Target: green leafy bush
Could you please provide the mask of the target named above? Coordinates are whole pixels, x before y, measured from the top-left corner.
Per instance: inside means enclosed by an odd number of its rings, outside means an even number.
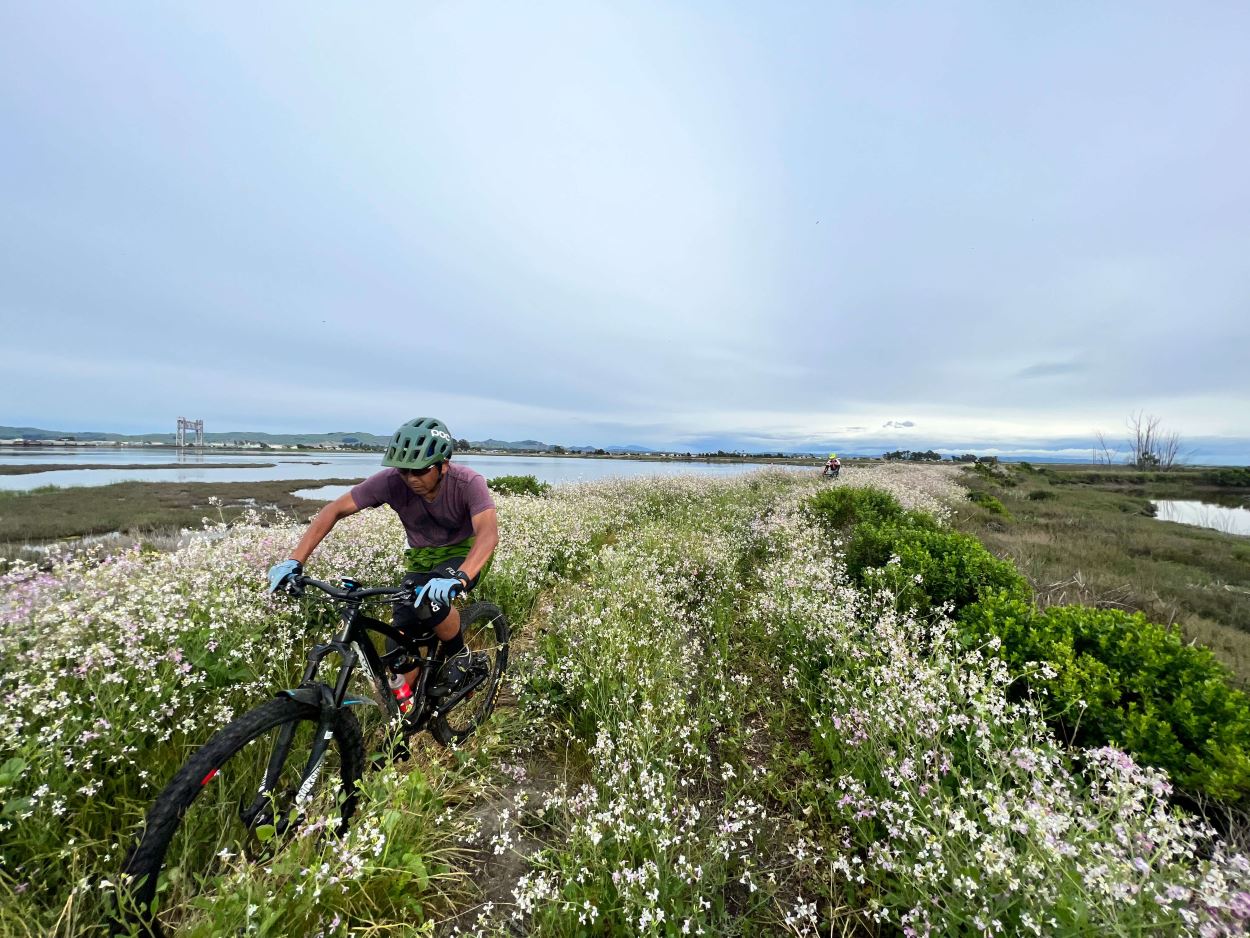
[[[937,527],[927,516],[912,512],[902,521],[862,524],[856,528],[847,547],[846,558],[847,569],[853,580],[861,585],[874,581],[893,590],[901,603],[925,613],[949,602],[955,613],[987,596],[1001,592],[1028,602],[1032,594],[1027,582],[1008,562],[997,559],[973,537]]]
[[[1239,487],[1245,487],[1250,488],[1250,467],[1240,467],[1215,470],[1210,472],[1204,473],[1203,478],[1212,484],[1220,486]]]
[[[544,482],[540,482],[535,475],[510,475],[496,477],[488,480],[487,484],[490,489],[504,494],[515,495],[546,496],[551,490],[551,484]]]
[[[1142,614],[1080,606],[1055,606],[1039,613],[1017,595],[996,593],[965,609],[959,620],[967,641],[980,643],[996,637],[1002,641],[1000,654],[1014,672],[1025,675],[1027,686],[1047,700],[1048,717],[1059,722],[1073,743],[1087,747],[1111,743],[1133,753],[1140,761],[1165,769],[1183,788],[1233,802],[1250,795],[1250,697],[1230,685],[1229,674],[1208,649],[1184,643],[1178,634],[1146,620]],[[1053,668],[1053,677],[1039,669],[1038,661]]]
[[[873,513],[873,506],[894,503],[882,492],[875,501],[869,490],[840,489],[822,493],[810,506],[828,525],[843,529],[853,525],[846,549],[847,572],[858,585],[890,588],[900,604],[926,614],[948,603],[966,642],[979,645],[998,638],[1000,654],[1009,667],[1042,702],[1046,715],[1074,745],[1095,747],[1110,743],[1132,753],[1140,762],[1164,769],[1183,789],[1236,802],[1250,796],[1250,697],[1230,685],[1230,675],[1208,649],[1184,643],[1179,635],[1147,620],[1141,614],[1079,606],[1053,606],[1040,613],[1033,607],[1031,589],[1010,563],[997,559],[974,537],[942,529],[925,513],[888,510]],[[1038,501],[1054,495],[1041,489],[1028,497]]]
[[[974,491],[969,494],[969,500],[982,507],[992,513],[1004,516],[1008,515],[1007,510],[999,499],[985,492],[979,491]]]
[[[1028,493],[1027,498],[1034,501],[1041,501],[1053,499],[1057,497],[1053,491],[1043,489],[1039,489]]]
[[[894,521],[904,518],[904,511],[899,503],[892,495],[879,489],[856,487],[839,487],[824,491],[811,498],[807,503],[807,508],[827,530],[834,534],[852,526],[872,522]]]

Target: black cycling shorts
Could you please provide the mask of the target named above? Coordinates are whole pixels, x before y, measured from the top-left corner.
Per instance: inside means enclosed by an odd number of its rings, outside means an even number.
[[[424,646],[432,646],[436,640],[434,633],[435,628],[447,619],[451,605],[424,603],[418,608],[408,601],[398,601],[393,604],[392,626],[408,639]],[[467,557],[452,559],[431,570],[406,574],[402,583],[408,587],[419,587],[435,578],[455,578],[456,571],[460,569]],[[391,651],[398,645],[388,637],[386,650]]]

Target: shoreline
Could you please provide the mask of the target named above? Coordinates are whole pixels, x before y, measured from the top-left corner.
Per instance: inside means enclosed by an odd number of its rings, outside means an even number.
[[[380,456],[386,451],[382,448],[330,449],[312,446],[302,447],[271,446],[257,447],[219,447],[215,446],[179,448],[173,445],[155,444],[50,443],[27,444],[0,443],[0,458],[8,451],[19,453],[42,450],[53,451],[130,450],[201,456],[206,455],[258,455],[269,457],[292,455],[314,455],[328,457],[373,454]],[[658,453],[617,453],[557,452],[534,450],[469,449],[455,451],[462,456],[503,456],[523,458],[561,458],[707,462],[747,462],[820,465],[824,461],[821,456],[784,456],[761,454],[722,456],[711,454]],[[97,466],[66,464],[54,466],[59,469],[92,468]],[[849,459],[867,462],[880,461],[872,457],[857,456]],[[107,468],[134,468],[130,466],[107,466]],[[148,468],[155,464],[140,464],[139,468]]]

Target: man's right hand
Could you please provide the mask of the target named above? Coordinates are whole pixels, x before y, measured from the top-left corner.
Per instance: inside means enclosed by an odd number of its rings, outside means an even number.
[[[268,572],[269,587],[268,592],[275,593],[286,583],[291,579],[302,574],[302,565],[299,561],[288,559],[272,566]]]

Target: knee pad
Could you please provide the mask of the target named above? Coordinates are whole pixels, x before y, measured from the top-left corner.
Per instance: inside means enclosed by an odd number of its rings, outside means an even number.
[[[393,604],[392,625],[410,641],[434,640],[434,629],[446,619],[450,612],[450,606],[442,604],[433,604],[426,600],[418,608],[407,602],[397,602]],[[427,580],[430,576],[422,574]]]

